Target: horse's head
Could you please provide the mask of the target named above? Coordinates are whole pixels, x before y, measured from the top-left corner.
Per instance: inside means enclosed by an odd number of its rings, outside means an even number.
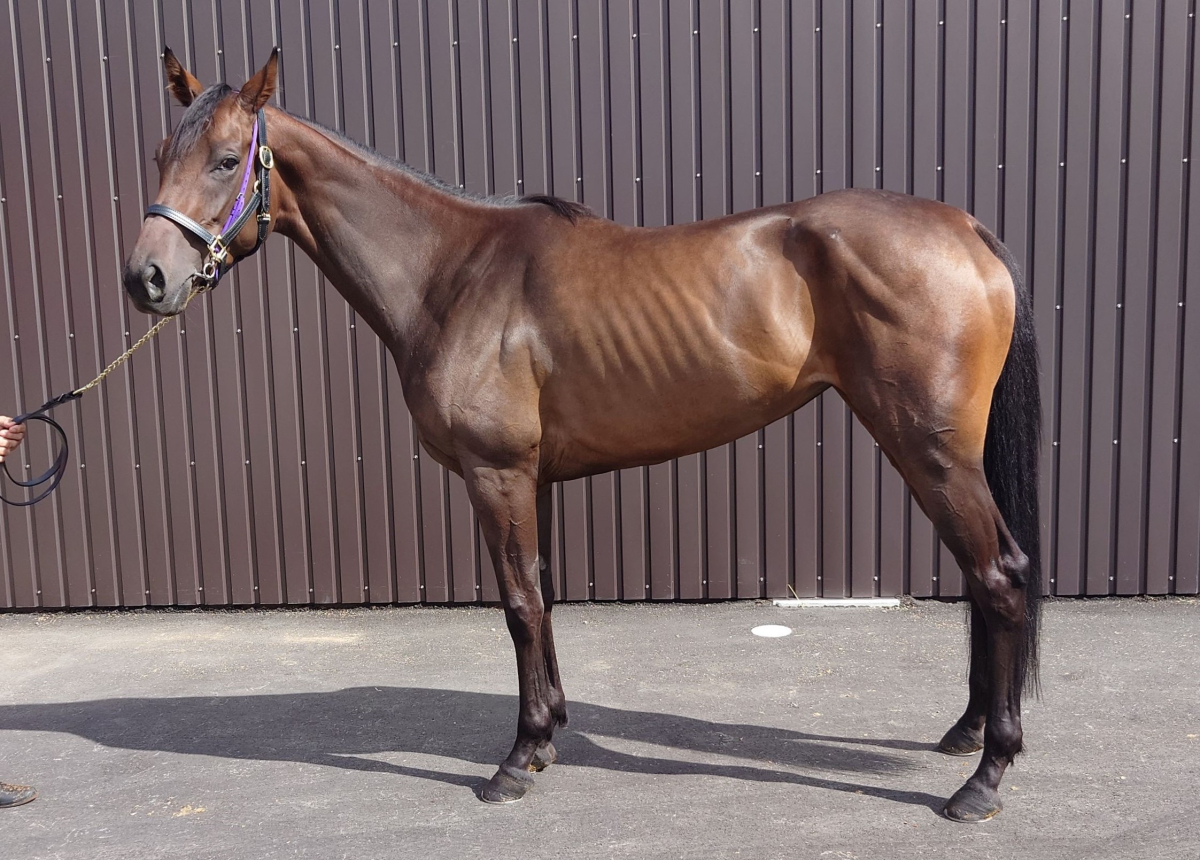
[[[161,178],[155,204],[161,211],[149,211],[124,269],[124,286],[138,308],[147,313],[171,315],[181,311],[193,287],[203,283],[206,264],[211,275],[215,264],[225,268],[255,249],[259,238],[257,213],[249,213],[239,228],[227,223],[243,190],[246,198],[252,194],[260,167],[258,147],[254,145],[258,114],[276,89],[277,51],[273,51],[266,65],[236,91],[222,83],[206,89],[181,65],[168,47],[163,54],[169,89],[186,110],[175,132],[161,143],[155,157]],[[224,224],[227,231],[215,250],[207,244],[203,233],[221,237]],[[261,158],[269,161],[269,150]]]

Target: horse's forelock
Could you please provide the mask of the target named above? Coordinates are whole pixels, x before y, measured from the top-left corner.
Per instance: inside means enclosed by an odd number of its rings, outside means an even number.
[[[165,159],[169,161],[183,156],[190,152],[207,131],[217,108],[222,101],[233,93],[232,87],[222,83],[211,86],[195,98],[182,117],[164,153]]]

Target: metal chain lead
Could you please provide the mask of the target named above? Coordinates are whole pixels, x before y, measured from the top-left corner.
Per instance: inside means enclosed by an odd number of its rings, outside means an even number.
[[[178,314],[162,318],[135,343],[100,372],[98,376],[83,386],[74,390],[72,394],[81,395],[100,384],[107,376],[121,365],[137,350],[152,338],[175,318]],[[201,291],[192,287],[181,311],[185,310],[191,299]]]

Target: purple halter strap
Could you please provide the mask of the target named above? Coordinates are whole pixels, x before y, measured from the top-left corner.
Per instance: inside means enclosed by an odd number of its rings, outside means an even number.
[[[258,149],[258,138],[259,124],[255,122],[243,177],[239,192],[229,215],[221,230],[223,236],[237,220],[245,205],[245,195],[256,161]]]

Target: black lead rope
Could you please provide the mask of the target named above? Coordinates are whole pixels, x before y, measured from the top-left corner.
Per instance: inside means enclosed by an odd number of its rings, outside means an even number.
[[[48,483],[49,485],[32,498],[20,501],[0,495],[0,501],[12,506],[25,507],[36,504],[54,492],[65,474],[69,456],[69,447],[66,433],[59,423],[45,414],[48,410],[80,398],[83,390],[72,390],[56,396],[37,409],[12,419],[12,424],[25,424],[31,421],[37,421],[45,424],[58,436],[58,444],[52,465],[40,475],[28,480],[21,480],[13,476],[9,468],[9,459],[4,460],[4,469],[8,480],[20,487],[27,489],[34,489]]]

